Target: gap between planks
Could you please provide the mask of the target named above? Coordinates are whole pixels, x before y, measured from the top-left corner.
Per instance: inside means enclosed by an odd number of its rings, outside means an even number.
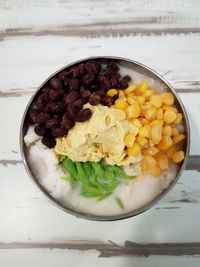
[[[102,37],[134,36],[157,36],[170,34],[171,35],[180,35],[185,34],[183,35],[194,34],[200,34],[200,27],[189,27],[181,28],[183,27],[169,28],[154,28],[156,27],[141,28],[136,25],[130,24],[128,28],[125,24],[125,28],[122,27],[123,23],[118,27],[113,27],[113,24],[105,23],[98,23],[100,24],[82,25],[70,25],[62,26],[55,28],[43,29],[25,28],[7,29],[0,32],[0,39],[2,42],[5,38],[10,37],[33,36],[54,36],[77,37],[87,37],[92,38]]]
[[[148,257],[154,255],[159,256],[157,255],[180,256],[189,256],[200,257],[200,243],[159,243],[161,244],[154,243],[140,244],[129,241],[125,241],[124,245],[119,245],[111,241],[105,242],[99,242],[91,241],[93,242],[85,241],[69,241],[71,242],[53,243],[54,242],[46,243],[20,243],[16,242],[10,243],[0,243],[0,250],[9,249],[52,249],[50,250],[56,249],[73,250],[82,251],[95,250],[99,252],[99,257],[107,257],[105,258],[120,256],[135,256]]]

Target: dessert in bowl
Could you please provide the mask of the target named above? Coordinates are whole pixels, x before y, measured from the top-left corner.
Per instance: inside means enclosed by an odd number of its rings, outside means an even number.
[[[44,82],[30,101],[25,111],[21,127],[21,148],[26,168],[37,186],[54,204],[66,211],[81,217],[97,220],[113,220],[125,218],[141,213],[149,208],[166,194],[177,180],[186,163],[189,149],[189,127],[187,117],[182,103],[169,84],[160,76],[148,68],[136,62],[124,59],[111,57],[96,57],[76,62],[58,71]]]

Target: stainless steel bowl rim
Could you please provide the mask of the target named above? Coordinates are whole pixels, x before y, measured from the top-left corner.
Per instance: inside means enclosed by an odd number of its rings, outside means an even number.
[[[189,156],[190,144],[190,129],[188,117],[184,106],[180,98],[171,85],[159,74],[155,71],[140,62],[121,57],[109,56],[93,56],[95,57],[90,57],[79,60],[66,65],[55,72],[46,79],[39,87],[33,95],[29,101],[24,112],[21,123],[20,128],[20,150],[24,166],[26,170],[29,175],[31,180],[38,190],[43,193],[46,198],[57,207],[60,209],[77,217],[97,221],[113,221],[125,219],[138,215],[149,209],[162,199],[168,192],[172,189],[179,179],[182,172],[185,168]],[[179,171],[176,177],[167,189],[165,190],[152,201],[148,203],[140,208],[127,213],[111,216],[104,216],[88,214],[84,212],[76,211],[70,209],[64,206],[52,197],[42,187],[32,173],[28,165],[28,161],[25,155],[24,146],[24,138],[23,131],[25,119],[29,108],[33,100],[36,95],[47,81],[58,73],[67,68],[82,62],[90,60],[105,60],[116,60],[123,61],[127,63],[136,65],[148,71],[159,78],[164,84],[168,86],[175,96],[180,105],[183,112],[184,117],[186,126],[187,141],[185,154],[185,158]]]

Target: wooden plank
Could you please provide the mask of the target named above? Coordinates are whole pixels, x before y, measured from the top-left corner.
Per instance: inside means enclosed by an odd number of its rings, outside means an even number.
[[[114,5],[112,1],[102,1],[98,0],[94,2],[90,0],[84,1],[47,1],[37,1],[32,3],[28,3],[24,0],[19,2],[4,1],[0,4],[1,10],[1,22],[0,26],[1,34],[1,38],[9,36],[47,35],[88,36],[106,36],[120,34],[124,35],[137,34],[151,34],[160,35],[164,33],[199,33],[199,25],[200,17],[199,18],[200,4],[196,1],[185,1],[175,0],[169,4],[159,0],[140,0],[136,1],[124,0],[117,0]]]
[[[24,92],[28,94],[32,93],[48,76],[67,64],[76,60],[86,57],[98,55],[114,55],[129,58],[138,61],[151,67],[157,71],[162,75],[180,92],[192,90],[193,91],[200,91],[200,71],[199,67],[200,57],[199,49],[200,41],[200,35],[191,35],[186,38],[183,36],[161,36],[157,37],[153,36],[149,37],[140,36],[134,37],[99,38],[95,39],[85,38],[74,38],[45,36],[35,37],[21,37],[9,38],[0,43],[0,63],[1,75],[5,78],[0,80],[0,97],[7,96],[20,95]],[[18,47],[18,53],[16,53],[16,47]]]
[[[20,267],[35,266],[43,266],[54,267],[56,266],[65,267],[70,264],[70,267],[92,266],[99,267],[105,266],[114,267],[139,267],[155,267],[160,266],[164,267],[173,266],[179,266],[186,267],[190,266],[195,267],[199,267],[199,257],[179,256],[161,256],[139,257],[130,256],[125,258],[124,257],[110,258],[98,258],[99,253],[95,251],[84,252],[76,251],[68,251],[61,249],[52,250],[44,249],[33,249],[24,251],[23,249],[15,250],[11,249],[6,251],[0,251],[0,259],[6,267],[12,267],[16,266],[16,262]]]

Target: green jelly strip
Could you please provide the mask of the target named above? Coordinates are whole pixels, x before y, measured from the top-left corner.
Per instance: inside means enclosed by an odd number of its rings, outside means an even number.
[[[126,174],[122,168],[116,165],[110,165],[102,161],[98,162],[74,162],[66,156],[61,156],[60,159],[62,167],[70,174],[70,179],[63,178],[63,180],[70,181],[73,189],[77,188],[78,183],[80,186],[80,195],[89,198],[96,198],[97,201],[101,201],[106,198],[110,196],[119,184],[124,180],[124,181],[128,179],[133,179],[134,177],[126,175]],[[124,205],[119,198],[116,198],[116,201],[119,207],[123,209]]]

